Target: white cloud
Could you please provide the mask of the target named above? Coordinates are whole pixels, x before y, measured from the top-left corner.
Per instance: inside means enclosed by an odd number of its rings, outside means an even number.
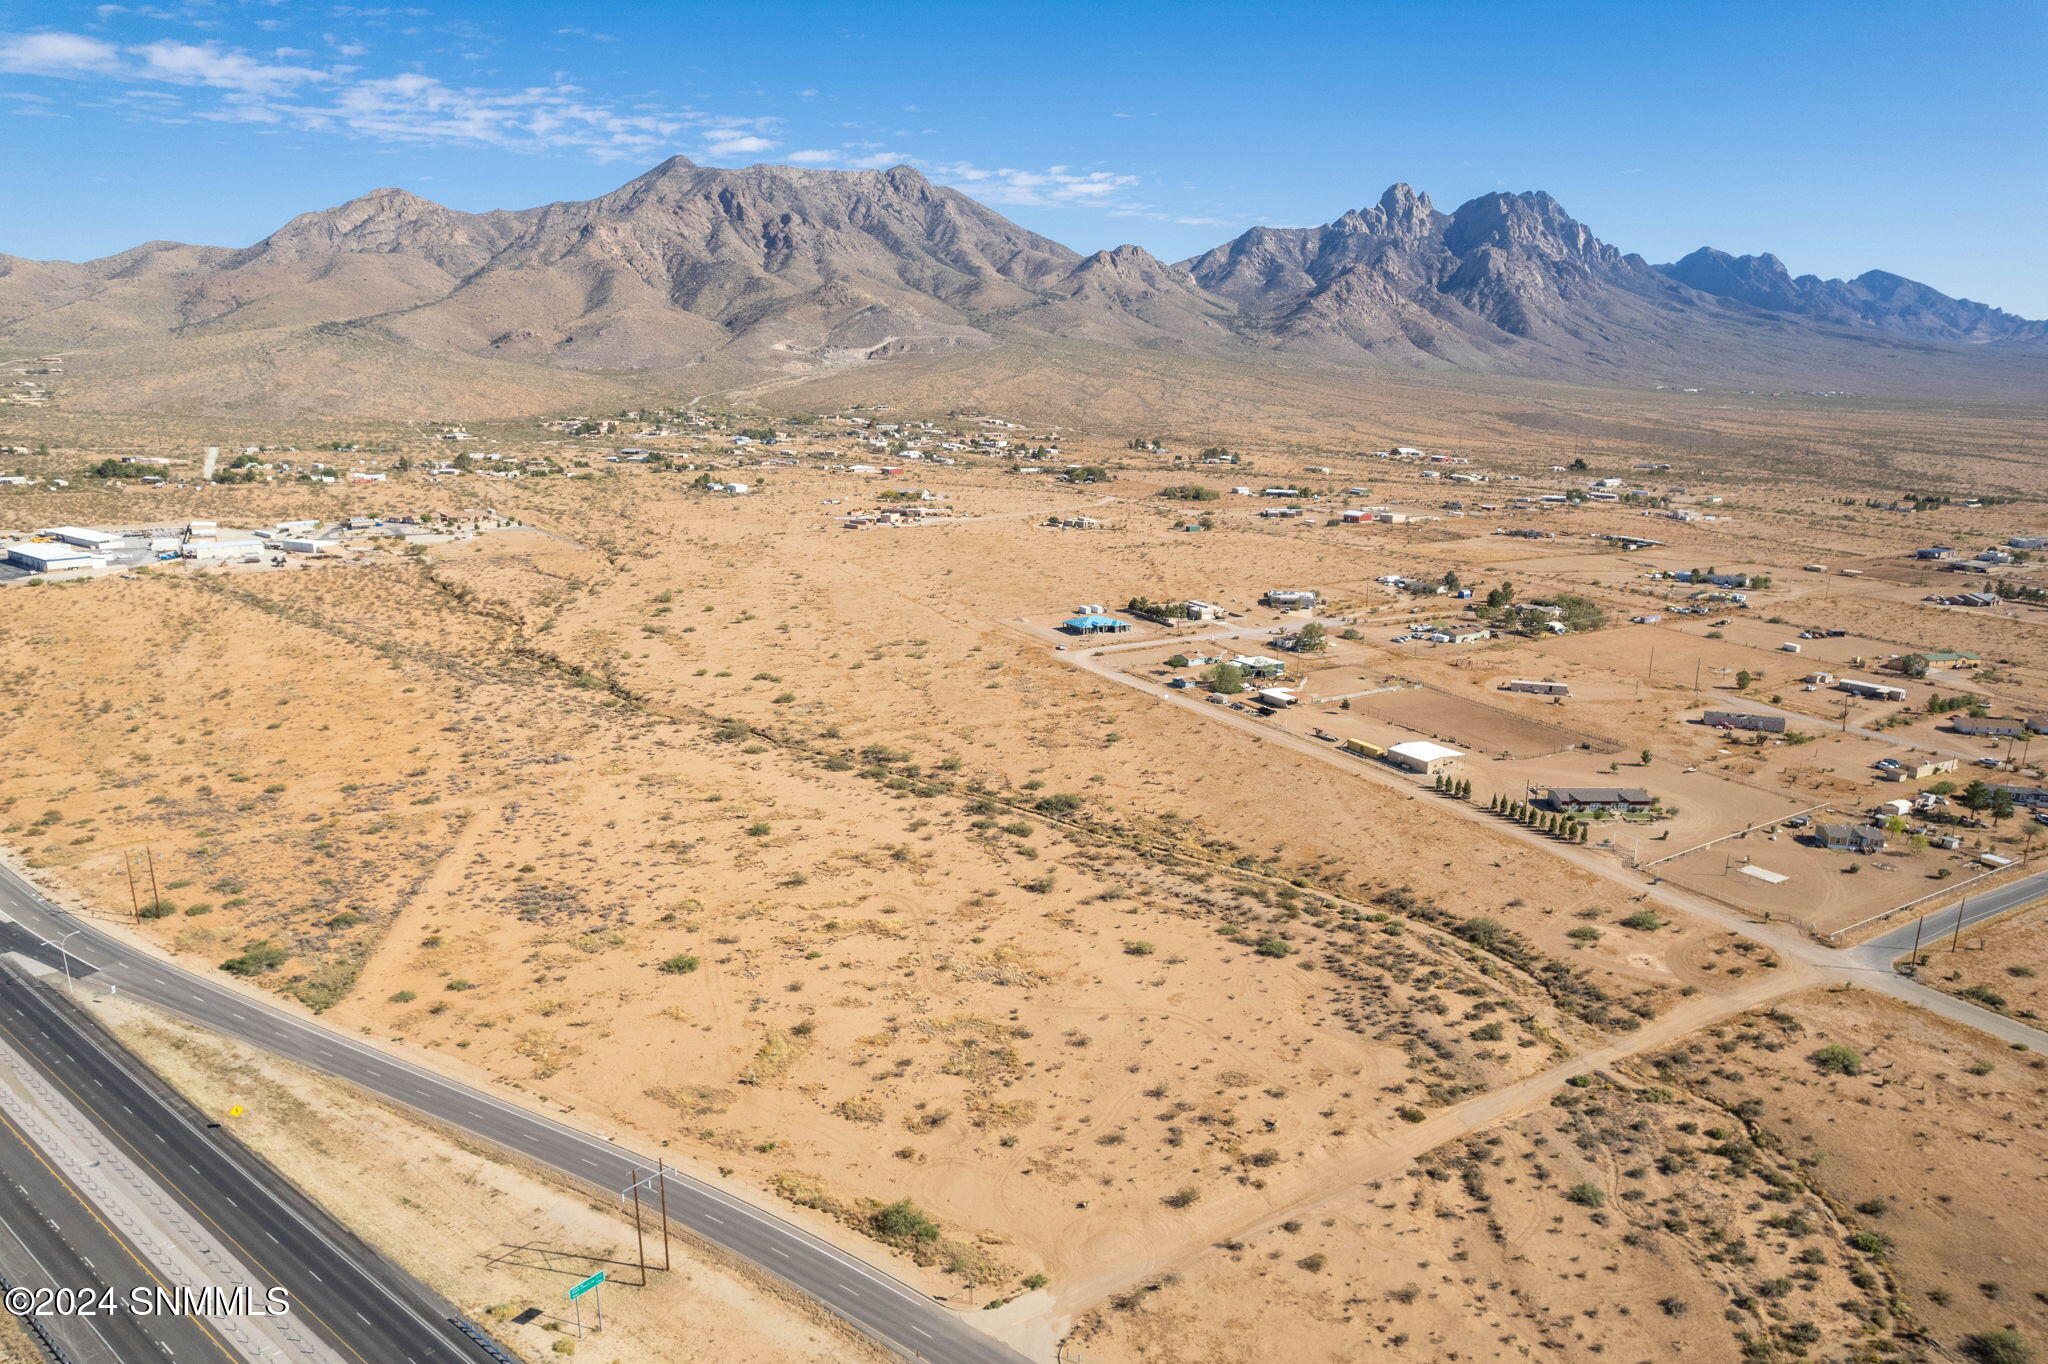
[[[991,203],[1013,206],[1091,205],[1109,207],[1125,192],[1139,185],[1138,176],[1106,171],[1078,171],[1061,164],[1037,172],[1012,168],[984,168],[964,161],[923,166],[936,182],[970,189],[976,197]]]
[[[736,129],[719,129],[706,134],[706,150],[709,155],[720,157],[757,153],[770,150],[781,144],[774,140]]]
[[[0,34],[0,71],[112,85],[106,98],[130,108],[131,117],[240,123],[276,130],[321,131],[388,143],[484,146],[519,152],[574,152],[600,160],[650,160],[693,145],[712,160],[758,156],[782,146],[777,120],[663,108],[639,95],[613,103],[558,76],[544,84],[509,89],[454,83],[419,71],[374,77],[341,60],[314,64],[298,49],[274,49],[264,57],[213,43],[158,42],[125,47],[80,33]],[[942,184],[960,187],[991,204],[1026,207],[1079,206],[1135,216],[1167,216],[1129,196],[1140,180],[1132,174],[1055,165],[1040,169],[986,167],[967,161],[934,161],[872,141],[796,149],[784,157],[791,164],[869,169],[911,165]],[[375,23],[395,11],[330,9],[329,17]],[[323,39],[339,57],[360,56],[363,47],[327,33]]]
[[[565,81],[509,90],[458,85],[418,72],[373,78],[350,64],[292,65],[219,46],[163,41],[128,48],[76,33],[0,34],[0,71],[110,83],[120,88],[111,98],[161,93],[163,86],[217,92],[211,104],[194,99],[189,115],[210,120],[326,131],[389,142],[485,145],[523,152],[576,151],[604,160],[634,159],[664,154],[695,130],[714,155],[740,155],[772,148],[760,121],[699,113],[612,105]],[[328,37],[337,54],[356,55],[365,49]]]
[[[13,73],[76,76],[115,70],[119,64],[119,51],[114,45],[83,35],[60,33],[38,33],[0,37],[0,70]]]
[[[193,83],[250,95],[269,95],[283,92],[301,85],[330,79],[326,73],[307,67],[266,64],[246,55],[213,47],[174,42],[166,40],[130,50],[142,63],[141,77],[179,83]]]

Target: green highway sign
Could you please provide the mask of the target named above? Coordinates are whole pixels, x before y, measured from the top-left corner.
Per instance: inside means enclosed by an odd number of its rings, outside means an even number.
[[[568,1290],[568,1299],[572,1301],[601,1286],[606,1280],[606,1272],[601,1270],[575,1285]]]

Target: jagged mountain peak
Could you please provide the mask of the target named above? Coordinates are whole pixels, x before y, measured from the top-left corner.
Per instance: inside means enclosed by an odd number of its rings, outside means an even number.
[[[667,374],[714,362],[730,372],[999,345],[1021,332],[1218,355],[1302,353],[1325,361],[1640,381],[1727,375],[1748,383],[1840,378],[1931,363],[1898,339],[2048,347],[2048,323],[2030,322],[1879,270],[1846,281],[1790,276],[1778,258],[1702,249],[1657,268],[1602,241],[1547,192],[1486,192],[1445,213],[1407,182],[1319,227],[1257,227],[1176,266],[1131,243],[1083,256],[908,166],[847,171],[769,164],[717,169],[675,155],[603,196],[524,209],[468,213],[389,187],[295,218],[245,250],[153,243],[85,265],[0,259],[0,343],[39,347],[153,347],[182,358],[184,338],[203,339],[222,360],[221,385],[249,393],[232,339],[263,349],[353,322],[358,343],[456,362]],[[349,396],[346,383],[311,373],[299,385],[302,404]],[[190,392],[211,382],[197,370],[176,386]]]

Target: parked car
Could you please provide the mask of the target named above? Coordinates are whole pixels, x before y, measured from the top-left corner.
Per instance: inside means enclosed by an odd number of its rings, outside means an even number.
[[[1872,766],[1881,770],[1893,770],[1903,766],[1895,759],[1885,758],[1876,761]]]

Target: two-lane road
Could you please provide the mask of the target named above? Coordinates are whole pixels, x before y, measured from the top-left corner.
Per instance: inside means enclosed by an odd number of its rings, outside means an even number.
[[[2048,869],[2000,886],[1966,896],[1955,905],[1932,913],[1917,921],[1908,921],[1864,945],[1861,952],[1882,953],[1886,962],[1912,950],[1916,941],[1925,946],[1937,943],[1956,932],[1958,925],[1965,929],[2048,895]]]
[[[22,933],[67,946],[88,990],[113,987],[189,1020],[336,1077],[582,1182],[617,1191],[654,1168],[656,1161],[297,1017],[277,1007],[167,963],[47,901],[19,875],[0,865],[0,912],[17,923],[0,948],[23,948]],[[793,1224],[706,1183],[671,1172],[667,1202],[672,1220],[804,1293],[870,1337],[908,1358],[959,1364],[1023,1364],[1027,1357],[992,1338],[941,1304]],[[28,942],[29,955],[56,968],[62,955],[40,942]]]

